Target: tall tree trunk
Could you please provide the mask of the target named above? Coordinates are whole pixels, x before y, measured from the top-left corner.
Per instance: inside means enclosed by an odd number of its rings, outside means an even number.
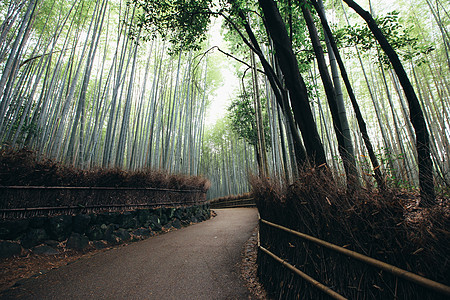
[[[98,0],[93,12],[93,16],[88,33],[88,37],[91,30],[90,31],[92,25],[94,27],[92,37],[93,39],[88,52],[83,80],[77,107],[76,117],[75,118],[66,158],[69,162],[75,165],[76,157],[82,165],[83,155],[82,151],[83,147],[85,105],[87,90],[91,75],[92,68],[100,36],[103,22],[102,14],[104,18],[106,0],[104,0],[101,8],[99,8],[100,4]],[[79,154],[77,158],[75,151],[75,140],[78,127],[79,123]]]
[[[254,105],[256,116],[255,115],[256,120],[256,124],[258,147],[260,151],[259,155],[261,160],[260,171],[260,175],[264,177],[268,175],[268,168],[266,150],[264,129],[260,99],[259,90],[258,80],[257,75],[255,59],[253,51],[251,51],[252,76],[253,88],[254,90],[253,94],[254,98]]]
[[[347,124],[347,129],[349,128],[344,109],[344,114],[340,113],[335,89],[327,68],[324,56],[324,54],[315,25],[310,12],[307,8],[305,0],[301,0],[300,4],[302,12],[306,22],[313,47],[318,64],[319,71],[325,91],[332,117],[335,133],[338,143],[339,152],[342,159],[344,168],[347,178],[347,184],[350,190],[355,190],[359,184],[358,183],[358,174],[354,157],[354,152],[350,132],[349,130],[343,131],[343,124]]]
[[[291,105],[293,109],[296,121],[300,128],[308,156],[312,163],[318,165],[326,164],[326,158],[324,149],[317,130],[309,103],[306,85],[302,77],[298,68],[298,63],[291,44],[286,28],[276,4],[273,0],[258,0],[264,14],[264,23],[274,43],[275,53],[279,63],[281,71],[283,72],[285,81],[290,97]]]
[[[372,144],[367,131],[367,127],[361,112],[358,104],[345,67],[338,48],[337,47],[334,37],[328,24],[321,0],[319,2],[313,1],[314,6],[319,16],[327,38],[329,41],[331,50],[332,50],[340,69],[343,80],[353,107],[360,131],[370,159],[374,171],[375,179],[380,189],[385,189],[385,183],[380,170],[380,166],[375,154]],[[380,122],[380,126],[382,125]]]
[[[371,15],[352,0],[343,0],[365,20],[376,39],[388,57],[395,71],[402,86],[408,102],[410,111],[410,119],[414,127],[416,136],[416,145],[418,156],[419,180],[421,201],[419,202],[424,206],[432,206],[435,202],[435,195],[433,175],[433,167],[431,157],[429,135],[424,116],[418,100],[412,85],[408,77],[396,52],[389,43]]]
[[[37,0],[31,0],[24,16],[17,36],[14,42],[7,61],[2,71],[2,75],[0,79],[0,127],[2,126],[4,114],[9,104],[7,94],[8,94],[8,90],[6,86],[7,82],[12,82],[22,51],[28,39],[32,24],[35,10],[37,5]]]
[[[278,105],[283,109],[283,113],[288,121],[291,134],[288,139],[292,139],[295,151],[296,169],[306,164],[306,152],[305,150],[299,134],[288,103],[288,94],[284,85],[278,77],[282,77],[276,57],[273,56],[275,70],[266,59],[260,46],[256,38],[243,13],[239,13],[241,19],[244,23],[245,30],[249,37],[250,41],[243,38],[244,42],[257,54],[264,69],[265,73],[274,93]],[[298,170],[293,170],[294,174],[296,174]]]
[[[443,41],[446,57],[447,61],[447,65],[450,71],[450,58],[449,54],[450,48],[450,35],[445,26],[440,18],[439,13],[439,11],[434,8],[430,1],[431,0],[426,0],[426,1],[435,20],[441,33]]]
[[[23,7],[26,3],[26,1],[9,1],[8,9],[5,13],[3,22],[0,26],[0,63],[5,58],[9,48],[10,43],[12,39],[7,37],[14,24],[17,18],[18,18]]]
[[[284,128],[282,123],[280,109],[278,109],[278,105],[274,112],[277,115],[278,125],[280,132],[281,150],[282,154],[282,158],[284,166],[284,174],[286,182],[290,183],[290,178],[288,168],[287,157],[287,153],[286,148],[287,150],[285,139],[285,135]]]

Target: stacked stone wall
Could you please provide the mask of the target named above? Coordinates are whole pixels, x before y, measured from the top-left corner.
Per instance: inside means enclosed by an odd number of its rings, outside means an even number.
[[[209,204],[202,204],[186,207],[163,207],[152,209],[141,209],[119,212],[106,212],[86,214],[50,216],[52,217],[41,216],[24,219],[0,221],[0,259],[29,252],[40,254],[57,254],[64,247],[82,251],[91,248],[99,249],[129,241],[142,239],[148,237],[164,230],[177,229],[190,224],[200,222],[211,218]]]

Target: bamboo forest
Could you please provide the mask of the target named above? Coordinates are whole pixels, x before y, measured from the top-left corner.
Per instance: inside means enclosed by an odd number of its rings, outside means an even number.
[[[231,218],[233,211],[253,227],[238,242],[224,241],[226,249],[231,244],[253,248],[254,274],[240,276],[261,284],[271,299],[327,299],[325,293],[336,299],[446,299],[450,296],[450,0],[1,0],[0,13],[0,259],[7,246],[23,256],[51,237],[48,247],[102,247],[167,232],[205,221],[192,227],[215,231],[216,221],[234,232],[229,235],[238,238],[238,222]],[[72,232],[54,233],[52,222],[61,222],[68,218]],[[228,235],[219,230],[208,235],[208,247]],[[36,218],[45,213],[47,220],[21,221],[28,216]],[[239,258],[239,249],[226,257]],[[212,295],[193,299],[217,299]],[[235,260],[221,266],[236,266]],[[236,295],[225,299],[247,299]]]
[[[28,148],[37,151],[38,155],[81,168],[163,169],[171,173],[200,174],[211,180],[210,198],[249,191],[247,176],[261,172],[289,183],[295,180],[299,167],[313,162],[317,165],[327,164],[336,180],[350,188],[361,186],[390,186],[408,189],[419,188],[426,202],[433,201],[436,192],[449,189],[449,59],[448,3],[438,0],[365,3],[370,15],[352,1],[279,2],[277,10],[273,0],[259,3],[198,1],[189,9],[201,11],[195,17],[183,9],[184,1],[104,1],[10,0],[1,3],[0,94],[0,132],[2,147]],[[209,110],[214,111],[215,89],[229,79],[221,77],[220,65],[231,65],[238,84],[227,103],[228,109],[215,124],[204,124]],[[364,21],[369,19],[376,23],[384,40],[396,57],[395,63]],[[225,50],[211,43],[213,35],[222,35],[226,42]],[[222,29],[209,30],[211,21],[222,23]],[[399,64],[403,72],[398,74],[395,64]]]

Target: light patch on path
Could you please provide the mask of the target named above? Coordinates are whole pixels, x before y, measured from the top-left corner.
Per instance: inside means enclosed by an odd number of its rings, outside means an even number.
[[[123,247],[100,253],[90,258],[80,260],[74,263],[49,272],[38,277],[27,280],[21,285],[0,295],[0,299],[197,299],[249,299],[249,293],[239,278],[238,266],[243,245],[250,237],[257,224],[257,210],[250,208],[237,208],[235,209],[216,210],[217,216],[210,220],[166,234],[158,236]]]

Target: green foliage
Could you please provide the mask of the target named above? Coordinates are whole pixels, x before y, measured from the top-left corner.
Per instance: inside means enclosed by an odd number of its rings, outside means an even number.
[[[215,153],[215,154],[219,153],[220,148],[223,147],[224,141],[230,140],[232,133],[228,130],[230,125],[227,119],[223,118],[217,121],[212,128],[205,129],[204,136],[204,144],[203,142],[204,149],[209,148],[211,153]]]
[[[65,28],[68,28],[68,23],[72,23],[72,26],[80,26],[80,29],[88,30],[89,25],[89,21],[92,17],[94,8],[96,4],[94,1],[76,1],[72,0],[68,1],[58,0],[44,0],[39,2],[38,7],[33,24],[33,30],[37,36],[47,39],[51,38],[60,27],[70,11],[70,16],[66,22]],[[63,29],[63,33],[66,33],[65,29]]]
[[[300,72],[304,73],[311,69],[311,63],[315,60],[315,56],[306,23],[303,17],[301,9],[298,5],[296,5],[289,10],[292,12],[293,23],[292,21],[292,28],[288,28],[288,32],[292,31],[292,43],[294,52],[296,55],[299,66]],[[324,39],[322,32],[319,32],[322,42]],[[322,28],[319,26],[316,27],[320,30]],[[315,16],[313,13],[313,19]]]
[[[209,93],[213,93],[219,86],[224,80],[222,72],[222,65],[226,64],[225,58],[223,55],[216,53],[211,53],[213,54],[209,54],[207,63],[208,67],[208,69],[206,81],[206,88],[208,92]]]
[[[299,66],[300,72],[306,72],[311,68],[311,64],[315,57],[313,49],[309,38],[309,34],[300,8],[296,3],[292,3],[290,7],[286,1],[281,1],[277,3],[286,25],[288,33],[292,33],[292,42],[293,50],[296,55]],[[242,25],[242,20],[235,15],[240,11],[245,15],[260,45],[265,45],[267,49],[271,49],[267,35],[267,31],[262,20],[262,13],[260,7],[253,2],[241,1],[233,1],[232,5],[227,12],[230,13],[230,18],[237,27],[240,28],[241,32],[245,32]],[[229,47],[232,53],[249,60],[248,47],[242,43],[242,39],[231,24],[224,22],[225,34],[225,38],[229,43]],[[324,41],[323,33],[320,31],[321,39]],[[288,22],[289,17],[291,15],[292,23]]]
[[[164,39],[169,41],[173,46],[172,52],[177,52],[185,50],[196,50],[200,49],[200,45],[206,38],[206,32],[210,21],[212,0],[179,0],[173,1],[165,0],[131,0],[130,3],[134,4],[139,10],[134,26],[137,27],[133,31],[135,35],[143,29],[145,33],[143,39],[151,39],[160,36]]]
[[[381,165],[383,165],[385,170],[386,178],[386,183],[392,187],[398,188],[402,188],[410,190],[414,188],[411,183],[403,179],[400,175],[401,170],[397,169],[397,165],[402,164],[402,162],[405,158],[405,153],[393,153],[391,149],[386,148],[382,148],[379,153],[376,154]]]
[[[256,114],[252,99],[249,95],[242,93],[235,99],[232,102],[228,108],[228,117],[231,122],[231,129],[241,138],[253,146],[257,145],[258,141],[256,123]],[[267,149],[270,145],[270,127],[267,113],[266,100],[262,99],[261,104],[263,112],[263,118],[265,137],[265,142]]]
[[[229,15],[229,20],[233,23],[227,22],[229,21],[223,23],[222,27],[224,39],[228,42],[228,49],[235,56],[239,57],[245,61],[250,61],[250,54],[248,50],[248,46],[244,43],[241,36],[236,30],[237,27],[241,33],[249,39],[246,33],[243,20],[241,18],[242,15],[246,17],[246,23],[250,24],[252,30],[260,45],[268,45],[268,41],[266,31],[261,18],[260,15],[259,9],[256,2],[242,1],[233,1],[232,5],[228,7],[227,12]]]
[[[228,117],[231,121],[231,125],[232,129],[237,135],[245,140],[250,144],[254,146],[257,144],[257,133],[255,125],[256,122],[255,117],[255,110],[252,102],[250,98],[243,94],[240,94],[231,104],[228,108]]]
[[[394,153],[391,149],[383,147],[384,148],[379,149],[376,155],[379,162],[384,171],[386,184],[393,188],[399,188],[409,190],[416,190],[412,183],[404,179],[401,175],[401,171],[405,169],[400,166],[402,165],[406,155],[405,153]],[[372,176],[373,172],[372,166],[370,161],[368,157],[364,155],[360,155],[360,156],[356,158],[364,173],[366,175]]]
[[[37,124],[33,123],[31,119],[29,117],[25,117],[23,116],[27,114],[26,108],[27,109],[25,105],[21,104],[18,108],[18,112],[17,117],[15,120],[11,120],[10,124],[7,124],[11,127],[11,132],[10,136],[13,136],[18,135],[18,141],[21,142],[26,136],[31,135],[37,135],[39,132],[37,125]],[[23,120],[23,124],[20,126],[21,121],[22,123],[22,118],[24,118]],[[35,105],[32,105],[32,111],[35,107]]]
[[[209,172],[212,168],[217,168],[215,165],[226,159],[226,152],[232,149],[228,149],[228,142],[236,139],[235,135],[230,129],[230,122],[227,118],[224,118],[217,120],[213,127],[206,128],[204,132],[204,136],[202,144],[201,165],[200,169],[205,173]]]
[[[394,12],[387,13],[386,16],[375,18],[376,22],[391,45],[404,60],[417,59],[417,63],[424,63],[426,60],[426,55],[435,49],[430,45],[422,45],[418,43],[418,38],[413,35],[414,25],[406,27],[401,24],[398,11],[392,11]],[[380,49],[377,42],[369,28],[365,25],[358,24],[351,26],[347,26],[341,29],[335,30],[334,33],[338,44],[345,46],[352,46],[357,45],[364,53],[369,53],[373,50]],[[389,66],[389,60],[382,50],[377,52],[375,52],[375,57],[379,57],[385,67]]]

